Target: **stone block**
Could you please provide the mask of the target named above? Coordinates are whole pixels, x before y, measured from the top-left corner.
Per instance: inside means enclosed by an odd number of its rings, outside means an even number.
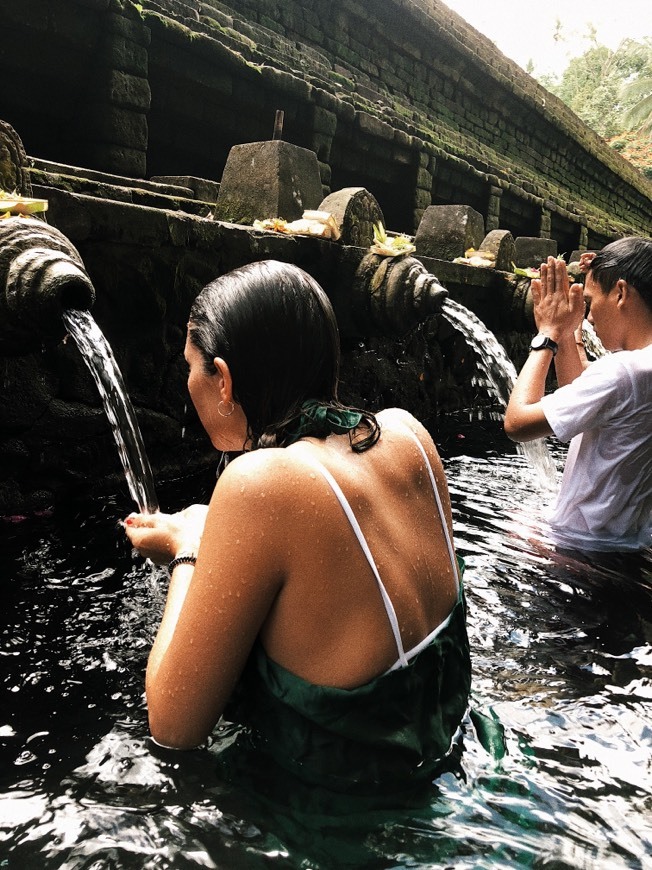
[[[87,148],[89,164],[103,171],[133,178],[144,178],[146,171],[146,155],[145,151],[116,144],[104,143],[89,144]]]
[[[318,209],[331,213],[339,225],[342,234],[341,238],[343,244],[367,248],[373,243],[374,235],[373,229],[375,223],[384,223],[384,217],[381,208],[374,196],[364,188],[358,187],[350,187],[333,192],[322,201]]]
[[[281,140],[248,143],[231,147],[222,177],[215,212],[215,218],[251,224],[254,219],[283,218],[290,221],[300,218],[306,209],[317,209],[322,199],[322,186],[317,157],[314,152]]]
[[[150,43],[150,32],[142,18],[132,19],[126,17],[122,14],[110,13],[106,19],[106,26],[112,38],[118,35],[135,42],[147,48]]]
[[[148,76],[148,52],[145,47],[127,38],[117,35],[112,35],[112,38],[99,48],[97,55],[99,59],[105,62],[107,66],[138,76]]]
[[[483,215],[466,205],[429,206],[424,213],[416,233],[415,242],[417,255],[446,260],[452,260],[459,256],[463,256],[468,248],[478,248],[485,234]]]
[[[89,113],[93,134],[98,140],[136,150],[146,151],[148,142],[148,126],[145,114],[109,105],[96,104]]]
[[[416,184],[417,188],[430,192],[432,188],[433,180],[432,174],[427,169],[419,168],[417,172]]]
[[[315,132],[324,134],[330,138],[335,134],[337,127],[337,117],[335,113],[319,106],[315,106],[313,112],[313,124]]]
[[[494,254],[495,258],[495,266],[496,270],[511,272],[514,259],[515,244],[513,236],[508,230],[494,229],[487,234],[480,246],[480,250],[489,252]]]
[[[201,201],[214,203],[217,198],[219,190],[219,183],[215,181],[198,177],[190,176],[151,176],[150,181],[160,184],[183,188],[191,191],[195,198]]]
[[[168,11],[173,13],[181,18],[187,18],[198,21],[200,18],[201,3],[197,0],[166,0],[166,7]]]
[[[420,209],[423,211],[431,205],[431,195],[430,191],[423,189],[416,189],[414,196],[414,203],[415,207]]]
[[[288,95],[294,99],[304,102],[310,102],[311,88],[310,84],[297,76],[270,66],[264,66],[262,74],[265,86],[278,91],[284,95]]]
[[[394,135],[394,130],[389,124],[365,112],[356,112],[356,122],[358,127],[361,132],[369,135],[375,138],[383,139],[392,142]]]
[[[115,70],[109,72],[106,97],[110,103],[129,109],[145,112],[149,110],[151,102],[151,92],[148,79]]]
[[[555,240],[536,237],[516,237],[515,242],[514,261],[517,267],[522,268],[539,268],[542,262],[546,260],[548,256],[556,257],[558,250],[557,242]]]

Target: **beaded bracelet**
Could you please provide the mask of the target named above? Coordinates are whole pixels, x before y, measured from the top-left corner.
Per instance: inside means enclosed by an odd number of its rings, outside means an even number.
[[[196,555],[192,553],[181,553],[169,562],[167,570],[170,575],[171,575],[175,567],[180,564],[188,564],[195,565],[196,561]]]

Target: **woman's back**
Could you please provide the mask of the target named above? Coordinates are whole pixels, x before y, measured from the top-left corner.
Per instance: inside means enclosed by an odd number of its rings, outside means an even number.
[[[386,411],[378,416],[383,431],[377,445],[361,454],[352,453],[346,435],[301,441],[282,452],[284,491],[277,494],[279,501],[289,503],[278,529],[285,539],[288,573],[260,634],[265,649],[274,661],[310,682],[344,688],[361,685],[391,667],[400,658],[379,584],[350,523],[333,491],[314,463],[322,465],[339,485],[361,529],[397,617],[403,647],[407,652],[421,641],[449,615],[458,597],[458,580],[450,556],[427,467],[407,423],[421,431],[415,420],[402,411]],[[430,442],[430,460],[449,518],[448,497],[441,466]]]
[[[260,774],[262,754],[306,782],[352,793],[371,793],[380,785],[402,790],[430,781],[447,751],[466,708],[470,679],[470,661],[463,600],[451,544],[446,540],[428,468],[414,436],[406,430],[407,414],[388,412],[379,416],[384,429],[380,441],[368,452],[356,458],[348,445],[307,442],[288,451],[287,467],[295,472],[298,507],[290,508],[281,525],[292,530],[287,550],[291,567],[224,715],[248,728],[223,761]],[[441,471],[435,452],[430,463]]]

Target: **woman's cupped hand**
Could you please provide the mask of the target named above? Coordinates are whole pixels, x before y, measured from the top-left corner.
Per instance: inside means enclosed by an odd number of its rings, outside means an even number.
[[[208,509],[207,505],[195,504],[177,513],[169,514],[158,512],[152,514],[132,513],[125,518],[123,525],[127,536],[132,546],[144,557],[159,565],[165,565],[181,552],[189,552],[197,555]]]

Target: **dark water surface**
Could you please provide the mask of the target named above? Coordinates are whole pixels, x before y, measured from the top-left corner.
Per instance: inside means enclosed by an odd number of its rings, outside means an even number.
[[[165,575],[133,558],[115,524],[132,507],[128,498],[55,515],[2,521],[0,559],[3,595],[0,647],[0,867],[77,870],[132,868],[521,868],[647,868],[652,866],[652,563],[649,555],[599,566],[556,553],[546,544],[540,516],[550,496],[541,489],[530,467],[493,425],[449,419],[439,436],[453,499],[456,545],[467,563],[466,584],[474,672],[473,709],[504,727],[504,753],[498,743],[491,752],[479,740],[482,719],[467,717],[447,771],[436,780],[424,804],[389,811],[344,801],[339,807],[320,802],[318,794],[302,795],[284,781],[278,799],[268,801],[242,785],[229,785],[217,770],[217,758],[232,736],[225,727],[208,750],[177,754],[155,747],[148,738],[143,697],[144,666],[165,596]],[[200,498],[208,483],[202,490],[160,497],[168,509]],[[558,448],[552,452],[558,466],[564,458]]]

